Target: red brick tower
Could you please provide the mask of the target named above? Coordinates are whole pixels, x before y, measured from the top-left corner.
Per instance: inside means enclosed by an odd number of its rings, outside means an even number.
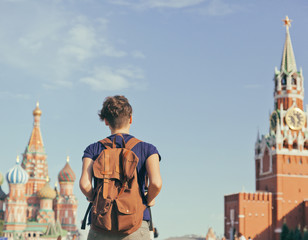
[[[289,32],[290,20],[286,17],[285,21],[286,31],[286,37],[280,70],[275,69],[275,76],[274,80],[275,84],[274,95],[275,101],[274,110],[270,117],[270,133],[257,141],[255,154],[256,176],[256,191],[268,191],[273,193],[273,217],[274,235],[275,239],[279,239],[279,237],[284,218],[289,228],[295,229],[299,225],[303,227],[308,223],[308,219],[305,219],[304,209],[305,201],[308,197],[308,132],[306,120],[308,115],[303,108],[304,88],[302,71],[297,71],[296,64]]]
[[[29,207],[28,216],[26,216],[30,219],[35,219],[35,216],[38,214],[40,201],[36,193],[45,185],[46,181],[46,176],[48,176],[47,156],[45,151],[41,134],[40,125],[40,118],[42,113],[39,107],[38,102],[33,112],[34,120],[33,130],[32,131],[29,142],[27,146],[23,155],[22,167],[26,170],[29,176],[29,179],[26,185],[26,195],[28,199],[28,203]]]
[[[225,196],[225,233],[229,239],[232,239],[231,228],[237,232],[242,232],[246,237],[250,236],[254,239],[266,240],[271,239],[279,240],[282,225],[285,220],[289,228],[294,229],[299,226],[303,227],[308,225],[308,209],[306,201],[308,197],[308,129],[306,120],[308,115],[303,108],[304,88],[302,71],[297,71],[296,63],[290,36],[289,29],[291,22],[287,16],[284,21],[286,28],[286,36],[280,70],[276,68],[274,80],[275,85],[274,90],[274,110],[270,117],[270,125],[269,134],[258,138],[255,147],[256,193],[242,193]],[[260,198],[260,194],[265,195]],[[264,197],[267,193],[269,197]],[[231,227],[232,222],[233,217],[233,227]]]

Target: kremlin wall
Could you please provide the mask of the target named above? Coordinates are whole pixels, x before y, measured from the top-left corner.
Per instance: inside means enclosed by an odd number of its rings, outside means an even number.
[[[17,239],[27,239],[31,240],[42,239],[57,239],[60,235],[62,239],[69,239],[79,235],[76,224],[76,215],[78,203],[73,191],[73,186],[76,179],[75,173],[69,165],[69,156],[63,169],[59,169],[58,179],[59,185],[59,191],[56,185],[53,189],[49,184],[48,168],[47,157],[43,143],[40,127],[40,118],[42,113],[37,102],[37,105],[33,112],[34,120],[33,128],[29,142],[22,157],[22,162],[17,155],[16,164],[6,173],[6,179],[9,186],[9,193],[4,193],[1,187],[4,181],[4,176],[0,172],[0,220],[4,220],[3,231],[3,235],[10,240]]]

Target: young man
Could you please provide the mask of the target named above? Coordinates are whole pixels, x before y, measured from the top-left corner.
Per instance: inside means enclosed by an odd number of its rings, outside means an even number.
[[[162,187],[162,183],[159,164],[160,156],[156,147],[151,144],[144,142],[140,142],[131,149],[137,156],[140,159],[137,166],[138,180],[139,187],[143,196],[143,203],[148,206],[153,206],[155,203],[155,198],[159,193]],[[109,127],[112,134],[108,137],[112,142],[116,136],[116,147],[123,147],[123,139],[116,134],[121,134],[123,135],[125,142],[134,137],[128,133],[132,122],[132,108],[127,99],[123,96],[115,96],[111,97],[107,97],[99,114],[100,119]],[[88,146],[84,151],[82,172],[80,180],[80,189],[89,201],[93,201],[93,187],[92,183],[93,175],[93,164],[96,159],[105,148],[101,142],[97,142]],[[144,212],[142,225],[139,229],[131,234],[126,236],[109,233],[103,233],[92,228],[89,230],[88,240],[92,240],[96,239],[103,240],[117,240],[115,239],[128,240],[135,239],[146,240],[150,239],[148,224],[151,216],[147,208]],[[145,192],[146,185],[145,180],[146,175],[148,176],[149,184],[147,194]]]

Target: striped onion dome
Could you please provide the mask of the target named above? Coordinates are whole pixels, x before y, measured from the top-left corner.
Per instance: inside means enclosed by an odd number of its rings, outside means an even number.
[[[45,184],[41,190],[37,193],[37,196],[40,198],[50,199],[54,199],[56,196],[56,191],[50,187],[49,183],[49,179],[47,176],[47,180]]]
[[[19,156],[17,156],[16,163],[16,165],[10,170],[9,171],[6,176],[9,184],[26,184],[28,180],[28,174],[19,164]]]
[[[58,181],[61,182],[74,182],[76,180],[76,176],[74,172],[70,166],[69,163],[69,156],[67,156],[67,162],[63,169],[59,172],[58,177]]]

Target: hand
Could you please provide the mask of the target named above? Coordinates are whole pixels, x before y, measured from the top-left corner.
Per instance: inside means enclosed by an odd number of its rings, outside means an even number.
[[[155,204],[155,199],[151,200],[149,203],[147,200],[147,206],[149,207],[153,207]],[[147,194],[146,197],[147,199]]]
[[[155,205],[155,199],[151,200],[153,201],[147,203],[147,206],[152,207]]]
[[[87,201],[91,202],[91,204],[94,200],[94,196],[93,189],[91,189],[90,193],[91,197],[86,196]]]

